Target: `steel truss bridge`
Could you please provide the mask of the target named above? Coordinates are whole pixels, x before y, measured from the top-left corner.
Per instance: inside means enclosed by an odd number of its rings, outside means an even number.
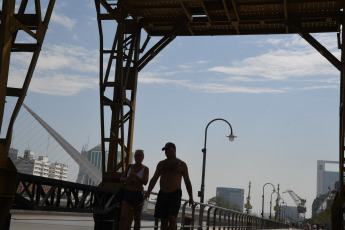
[[[178,36],[288,34],[298,34],[303,38],[331,63],[340,73],[339,150],[339,167],[340,188],[333,206],[333,229],[340,229],[343,221],[342,216],[345,202],[344,167],[345,109],[345,34],[344,30],[345,20],[344,14],[345,0],[339,0],[154,0],[95,0],[95,7],[97,15],[100,43],[100,65],[99,74],[102,152],[102,181],[99,187],[117,190],[121,186],[119,179],[131,159],[136,101],[136,92],[139,72],[162,50]],[[22,105],[35,68],[54,7],[55,0],[49,0],[47,6],[43,10],[40,0],[3,0],[0,16],[0,132],[5,133],[5,138],[0,139],[0,225],[5,222],[14,198],[17,202],[16,185],[20,178],[12,162],[8,157],[8,153],[11,142],[13,125]],[[16,88],[8,87],[9,72],[11,53],[20,53],[24,52],[33,54],[24,80],[21,87]],[[336,41],[341,52],[340,60],[330,53],[326,48],[309,34],[314,33],[324,33],[333,32],[338,34]],[[2,131],[6,97],[16,98],[16,103],[7,129]],[[104,40],[104,31],[111,28],[103,26],[108,21],[116,22],[116,30],[111,47],[106,47]],[[146,49],[151,37],[162,37],[151,49]],[[30,38],[27,43],[17,41],[18,32]],[[105,117],[110,117],[110,127],[106,127]],[[105,162],[106,146],[108,146],[108,163]],[[142,32],[148,36],[145,40],[141,42]],[[107,66],[103,67],[104,60],[108,62]],[[116,157],[119,150],[121,157]],[[20,6],[16,11],[15,5]]]

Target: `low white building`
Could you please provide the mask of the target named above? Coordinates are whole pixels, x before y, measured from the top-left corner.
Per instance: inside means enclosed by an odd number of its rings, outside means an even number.
[[[66,181],[67,180],[68,170],[68,166],[64,164],[58,163],[57,162],[53,163],[49,162],[49,161],[47,156],[39,156],[37,160],[34,157],[34,152],[30,150],[25,150],[23,158],[18,158],[14,160],[14,163],[20,173],[23,173],[38,176],[55,179]]]

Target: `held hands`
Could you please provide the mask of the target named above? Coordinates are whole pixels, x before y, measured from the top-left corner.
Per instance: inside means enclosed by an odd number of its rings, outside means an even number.
[[[150,197],[150,192],[145,192],[144,197],[144,199],[146,199]]]

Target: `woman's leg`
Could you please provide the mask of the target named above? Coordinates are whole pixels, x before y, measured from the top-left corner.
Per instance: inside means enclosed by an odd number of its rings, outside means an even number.
[[[141,217],[143,205],[141,205],[139,206],[134,208],[134,230],[140,230],[141,224]]]

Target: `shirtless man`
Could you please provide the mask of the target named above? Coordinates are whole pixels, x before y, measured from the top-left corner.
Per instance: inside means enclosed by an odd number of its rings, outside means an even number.
[[[155,218],[161,218],[161,230],[177,230],[177,217],[181,203],[182,192],[181,187],[182,176],[183,177],[189,197],[189,204],[192,205],[194,204],[192,191],[192,186],[189,178],[188,169],[186,163],[176,157],[176,147],[174,143],[168,142],[162,149],[162,151],[165,151],[166,159],[158,163],[156,170],[153,176],[150,181],[148,189],[145,195],[145,198],[149,197],[157,181],[160,176],[160,190],[158,195],[156,204],[155,209]]]

